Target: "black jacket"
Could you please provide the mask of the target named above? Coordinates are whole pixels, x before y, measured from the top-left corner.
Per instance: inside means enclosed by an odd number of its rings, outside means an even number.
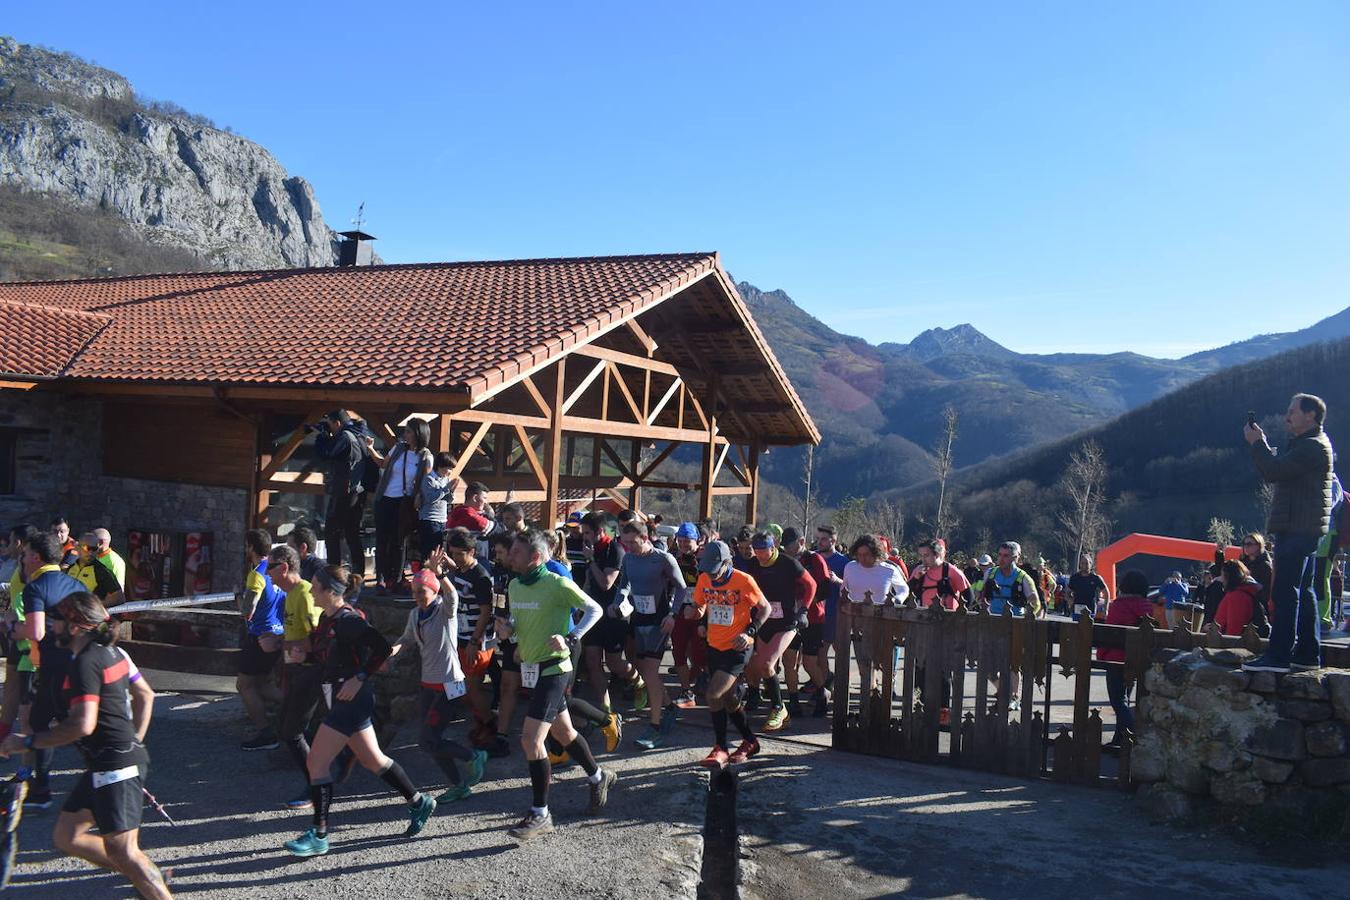
[[[362,491],[361,478],[366,454],[362,438],[363,432],[360,426],[353,423],[345,425],[336,433],[328,431],[326,427],[317,434],[315,442],[315,456],[327,463],[326,484],[330,494],[356,493]]]
[[[1266,530],[1273,534],[1295,534],[1319,536],[1327,532],[1332,502],[1332,471],[1334,454],[1330,442],[1321,426],[1314,426],[1309,432],[1289,440],[1282,452],[1277,455],[1263,439],[1251,445],[1252,458],[1264,481],[1274,485],[1274,495]]]

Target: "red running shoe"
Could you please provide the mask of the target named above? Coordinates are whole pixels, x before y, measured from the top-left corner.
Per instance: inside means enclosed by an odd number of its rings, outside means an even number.
[[[701,762],[702,766],[712,769],[718,769],[725,768],[729,760],[729,756],[726,750],[719,745],[713,747],[709,754]]]
[[[729,763],[734,764],[744,763],[748,758],[757,755],[760,750],[760,742],[753,738],[749,740],[744,740],[729,758]]]

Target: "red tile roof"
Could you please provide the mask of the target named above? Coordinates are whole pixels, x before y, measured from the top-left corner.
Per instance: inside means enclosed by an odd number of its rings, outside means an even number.
[[[0,375],[37,379],[50,379],[62,376],[79,353],[113,320],[109,315],[26,303],[0,301]]]
[[[0,300],[99,313],[110,324],[65,373],[76,379],[287,385],[343,384],[350,387],[467,388],[493,383],[494,370],[541,362],[612,322],[659,300],[716,268],[715,254],[672,255],[408,265],[134,277],[0,285]]]

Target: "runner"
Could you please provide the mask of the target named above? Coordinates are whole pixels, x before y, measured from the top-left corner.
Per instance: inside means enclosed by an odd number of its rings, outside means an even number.
[[[521,688],[520,670],[515,643],[498,633],[498,649],[489,673],[493,680],[494,702],[497,708],[497,714],[491,728],[480,729],[472,738],[475,746],[488,750],[490,756],[498,757],[510,754],[510,733]],[[493,580],[494,602],[494,618],[504,615],[509,618],[509,600],[507,589],[512,576],[507,559],[512,541],[511,536],[499,532],[492,535],[489,540],[492,556],[491,572]]]
[[[328,820],[334,785],[332,765],[344,747],[350,748],[360,763],[383,780],[409,803],[410,823],[403,836],[410,837],[419,834],[436,808],[436,800],[416,790],[401,765],[384,754],[379,746],[371,719],[374,709],[374,686],[368,679],[381,669],[393,650],[383,635],[346,601],[358,596],[364,579],[341,566],[330,565],[316,572],[311,595],[323,612],[311,638],[314,658],[321,664],[321,686],[327,713],[306,759],[314,821],[311,828],[283,846],[293,855],[303,857],[322,855],[328,852]],[[449,642],[443,642],[447,656]]]
[[[1079,558],[1077,571],[1068,580],[1068,593],[1070,597],[1070,611],[1075,622],[1083,613],[1093,618],[1098,608],[1100,598],[1109,603],[1110,599],[1109,591],[1104,581],[1094,569],[1094,559],[1090,554],[1084,553]]]
[[[62,692],[63,705],[68,711],[59,725],[39,732],[8,735],[0,749],[5,756],[28,749],[49,753],[57,747],[75,744],[86,760],[87,769],[65,801],[53,832],[53,841],[64,853],[125,875],[143,898],[167,898],[171,895],[159,870],[139,847],[139,831],[144,804],[143,785],[149,758],[143,743],[150,723],[154,694],[126,653],[113,645],[116,634],[106,609],[91,595],[82,591],[66,595],[53,611],[50,633],[72,656]]]
[[[706,639],[700,632],[701,624],[684,616],[683,609],[689,602],[698,579],[698,557],[705,536],[693,522],[685,522],[678,527],[674,538],[677,551],[676,560],[684,579],[684,588],[676,605],[677,614],[671,638],[676,672],[680,680],[681,693],[674,703],[679,709],[693,709],[696,705],[696,687],[705,677],[707,649]]]
[[[584,587],[586,592],[604,610],[604,617],[583,639],[588,681],[599,706],[607,715],[613,712],[605,668],[623,683],[630,684],[634,691],[634,708],[639,709],[646,707],[646,689],[637,670],[625,658],[623,654],[629,629],[624,602],[617,597],[616,587],[623,554],[620,543],[611,536],[609,518],[605,513],[591,512],[582,517],[580,526],[586,563]]]
[[[875,535],[863,534],[854,541],[850,549],[854,558],[845,566],[840,592],[840,602],[878,606],[892,605],[900,606],[908,596],[909,590],[901,571],[884,557],[881,545]],[[866,680],[862,687],[865,693],[878,689],[879,673],[869,650],[855,629],[851,640],[860,673],[865,673]],[[886,664],[896,664],[894,658]]]
[[[788,527],[783,534],[783,552],[795,559],[801,564],[816,586],[809,608],[806,628],[798,631],[784,654],[784,664],[789,694],[788,711],[791,716],[803,715],[799,700],[797,668],[799,664],[805,668],[810,679],[809,690],[816,695],[815,713],[823,715],[825,706],[828,702],[828,690],[818,658],[824,639],[825,598],[830,582],[830,574],[823,557],[816,551],[806,548],[804,539],[794,527]]]
[[[817,665],[826,685],[832,685],[833,675],[829,668],[829,655],[837,635],[837,609],[843,574],[849,560],[836,546],[836,531],[833,525],[823,524],[816,528],[816,549],[825,561],[830,577],[825,596],[824,634],[817,657]],[[825,717],[827,710],[828,694],[818,693],[813,710],[813,717]]]
[[[920,544],[918,548],[919,563],[911,574],[909,584],[911,592],[919,597],[920,605],[926,608],[937,602],[947,610],[957,610],[971,601],[971,589],[961,569],[946,560],[946,544],[940,537]],[[941,697],[939,709],[939,727],[950,726],[950,700],[952,689],[952,678],[948,672],[943,672],[941,680]],[[920,698],[927,708],[930,701],[923,690],[926,685],[926,668],[920,665],[915,672],[916,683],[920,686]]]
[[[788,554],[780,552],[773,534],[766,530],[754,534],[751,541],[753,557],[747,571],[770,604],[769,618],[758,631],[756,648],[746,673],[747,681],[759,681],[763,686],[763,693],[771,706],[763,729],[767,732],[781,731],[791,719],[784,704],[777,670],[781,657],[796,634],[807,629],[809,622],[809,606],[815,595],[816,585],[800,563]]]
[[[1021,617],[1028,606],[1037,614],[1040,609],[1039,593],[1033,578],[1017,566],[1021,553],[1020,543],[1007,540],[998,547],[997,566],[990,570],[985,580],[983,600],[988,604],[990,615],[1001,616],[1007,609],[1013,616]],[[1019,679],[1010,677],[1010,711],[1020,711],[1019,688]],[[996,676],[990,680],[997,690],[1000,679]]]
[[[655,548],[645,527],[635,522],[630,522],[621,527],[620,537],[625,551],[618,581],[618,591],[628,593],[633,609],[631,622],[640,672],[648,691],[650,725],[646,733],[634,740],[640,749],[650,750],[660,746],[673,728],[676,718],[676,706],[668,700],[660,673],[660,668],[670,634],[673,630],[672,599],[684,590],[684,579],[675,558],[666,552]]]
[[[439,803],[452,802],[469,797],[472,787],[482,780],[488,755],[484,750],[473,750],[445,736],[455,700],[467,696],[467,683],[460,656],[463,646],[458,644],[459,604],[452,578],[457,569],[448,564],[443,548],[433,548],[412,580],[412,596],[418,607],[410,612],[404,632],[391,651],[391,657],[414,643],[419,651],[421,670],[419,705],[423,719],[420,737],[420,747],[433,758],[449,779],[449,789],[436,798]],[[468,777],[462,780],[455,760],[468,763]]]
[[[314,604],[310,582],[301,579],[298,553],[290,545],[280,545],[269,550],[266,572],[285,593],[283,604],[283,700],[279,717],[278,736],[308,781],[307,765],[310,749],[305,732],[322,699],[321,683],[322,672],[313,655],[310,639],[319,619],[319,613]],[[285,803],[291,809],[303,809],[311,806],[311,793],[307,786],[304,791]]]
[[[448,575],[458,598],[457,621],[458,657],[466,682],[465,698],[475,723],[471,730],[471,741],[476,735],[478,746],[494,743],[498,722],[492,712],[489,699],[483,688],[484,677],[490,668],[497,643],[492,627],[493,613],[493,582],[490,573],[476,558],[476,537],[466,529],[461,527],[450,530],[447,537],[447,552],[451,565]]]
[[[23,563],[28,576],[21,598],[26,620],[15,629],[16,637],[37,643],[37,670],[29,716],[30,734],[40,734],[49,730],[53,721],[65,718],[67,709],[62,690],[72,656],[68,647],[59,637],[61,613],[57,605],[68,595],[84,592],[84,586],[61,570],[60,564],[66,551],[56,535],[49,532],[36,534],[29,540]],[[33,754],[34,779],[25,801],[25,807],[47,809],[52,803],[49,779],[54,751],[43,743]]]
[[[279,705],[282,698],[275,681],[276,668],[281,656],[285,592],[267,575],[267,558],[271,542],[269,532],[254,528],[245,534],[246,572],[240,610],[244,620],[240,641],[240,652],[236,687],[247,714],[255,728],[255,734],[240,744],[243,751],[271,750],[279,746],[278,737],[267,716],[267,705]]]
[[[606,804],[609,791],[618,778],[613,772],[599,768],[586,741],[575,732],[565,703],[565,690],[571,668],[570,650],[602,616],[600,605],[569,580],[547,570],[548,546],[543,533],[533,529],[515,537],[510,552],[511,567],[519,574],[509,585],[511,619],[497,618],[498,633],[512,635],[518,644],[522,682],[532,690],[520,742],[528,762],[534,798],[529,812],[508,832],[520,842],[554,831],[548,801],[552,770],[543,740],[550,733],[585,771],[591,788],[590,809],[593,814]],[[583,610],[581,621],[573,622],[572,611]]]
[[[702,764],[710,768],[721,768],[731,763],[739,763],[757,754],[760,748],[733,688],[749,662],[759,628],[767,621],[771,611],[770,605],[753,578],[734,568],[731,550],[723,541],[713,541],[703,549],[699,564],[700,576],[684,615],[689,619],[706,618],[707,628],[709,678],[707,700],[715,732],[715,744]],[[728,721],[735,725],[743,741],[733,754],[726,751]]]
[[[36,667],[31,654],[31,641],[21,638],[16,632],[25,619],[23,592],[25,585],[25,567],[23,562],[29,540],[40,532],[32,525],[19,525],[10,530],[9,536],[10,546],[8,551],[15,563],[10,579],[4,589],[5,608],[0,623],[3,632],[6,667],[3,701],[0,705],[0,738],[9,733],[16,723],[26,723],[35,688]]]

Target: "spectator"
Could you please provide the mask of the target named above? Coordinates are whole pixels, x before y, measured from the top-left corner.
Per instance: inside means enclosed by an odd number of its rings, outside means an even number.
[[[60,567],[64,570],[75,564],[79,555],[78,548],[76,542],[72,537],[68,521],[62,516],[57,515],[51,522],[49,528],[51,533],[56,536],[61,547],[62,555]]]
[[[430,425],[425,419],[410,418],[404,426],[400,439],[388,455],[383,455],[375,448],[373,436],[365,436],[365,445],[373,463],[382,470],[376,487],[374,516],[376,533],[375,562],[377,579],[389,593],[411,594],[411,587],[404,584],[403,577],[405,543],[416,526],[419,530],[418,497],[423,480],[432,469],[433,461],[430,449]]]
[[[1341,504],[1345,495],[1339,477],[1332,473],[1332,512],[1327,533],[1322,536],[1314,555],[1314,572],[1312,588],[1315,596],[1320,623],[1321,636],[1328,636],[1334,629],[1330,578],[1334,555],[1340,544],[1341,536],[1338,532]]]
[[[1315,552],[1322,535],[1328,531],[1332,497],[1333,448],[1323,429],[1327,410],[1324,402],[1311,394],[1295,394],[1286,410],[1285,421],[1291,438],[1279,455],[1270,447],[1260,426],[1249,422],[1243,433],[1251,447],[1252,460],[1265,482],[1275,486],[1266,530],[1275,537],[1272,633],[1265,653],[1243,665],[1246,670],[1282,672],[1317,669],[1321,664],[1316,602],[1311,587]]]
[[[1273,579],[1272,563],[1264,535],[1252,532],[1244,537],[1242,543],[1242,552],[1239,558],[1248,569],[1250,573],[1263,587],[1266,601],[1270,602]],[[1215,565],[1221,567],[1225,559],[1223,546],[1216,546]]]
[[[1201,578],[1201,594],[1203,605],[1203,612],[1202,621],[1205,626],[1214,622],[1216,616],[1225,591],[1222,576],[1222,564],[1214,564],[1203,572]],[[1259,602],[1265,603],[1264,598]]]
[[[287,543],[296,551],[299,561],[301,579],[311,583],[316,572],[325,565],[325,561],[316,554],[317,537],[314,531],[306,526],[296,526],[287,537]]]
[[[497,512],[497,521],[499,528],[509,535],[513,536],[526,531],[527,527],[522,506],[516,502],[509,502],[502,505]],[[545,523],[545,527],[551,530],[553,523]]]
[[[441,452],[435,455],[433,470],[420,479],[420,493],[417,529],[420,556],[424,561],[434,549],[443,547],[448,524],[448,504],[459,484],[459,479],[450,477],[454,464],[454,458],[447,452]]]
[[[79,581],[109,609],[123,602],[124,598],[121,585],[117,580],[112,569],[97,559],[98,540],[92,531],[82,535],[77,545],[78,555],[75,563],[67,569],[67,574]]]
[[[346,541],[351,561],[351,571],[364,577],[365,559],[361,533],[361,525],[366,502],[366,491],[362,482],[366,458],[364,431],[361,425],[353,421],[347,410],[333,410],[316,427],[315,456],[327,463],[326,485],[328,502],[325,523],[325,542],[329,564],[338,565],[342,564],[342,541]]]
[[[884,535],[875,535],[882,552],[882,558],[896,567],[900,572],[902,577],[908,582],[909,578],[908,567],[888,537]]]
[[[1259,583],[1255,580],[1241,561],[1226,561],[1222,567],[1222,581],[1224,593],[1215,617],[1215,623],[1223,635],[1240,636],[1248,624],[1252,624],[1255,612],[1259,607],[1262,596],[1262,589]]]
[[[1113,648],[1098,648],[1097,653],[1098,661],[1106,663],[1106,682],[1110,703],[1115,713],[1116,723],[1114,735],[1104,749],[1115,750],[1122,748],[1125,737],[1133,737],[1134,716],[1129,704],[1124,675],[1125,650]],[[1143,620],[1152,618],[1153,606],[1147,598],[1149,583],[1144,573],[1138,570],[1130,570],[1123,575],[1118,584],[1118,596],[1108,604],[1106,619],[1108,625],[1138,626]]]
[[[1189,589],[1179,572],[1173,571],[1158,589],[1157,594],[1163,608],[1166,624],[1169,629],[1174,629],[1185,625],[1184,610],[1179,604],[1187,602],[1190,594]]]
[[[111,535],[107,528],[95,528],[91,533],[96,541],[95,556],[99,561],[111,570],[118,582],[120,588],[125,589],[126,571],[126,564],[122,557],[111,548]]]

